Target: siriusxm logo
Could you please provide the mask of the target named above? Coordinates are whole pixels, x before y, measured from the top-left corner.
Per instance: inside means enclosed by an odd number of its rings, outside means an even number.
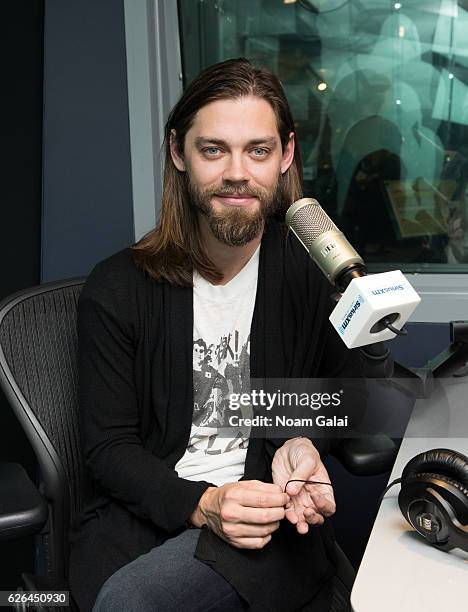
[[[347,313],[339,327],[338,330],[341,335],[344,335],[345,331],[356,312],[357,312],[364,302],[363,296],[359,294],[356,300],[350,309]]]
[[[402,291],[404,290],[404,286],[400,284],[399,285],[395,285],[378,289],[373,290],[370,292],[374,295],[381,295],[389,292]]]

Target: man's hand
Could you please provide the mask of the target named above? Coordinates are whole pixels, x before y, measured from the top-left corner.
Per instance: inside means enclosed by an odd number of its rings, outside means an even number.
[[[288,441],[276,451],[272,464],[273,482],[278,485],[284,490],[287,482],[291,480],[309,480],[330,483],[330,479],[317,450],[308,438],[295,438]],[[298,482],[288,484],[287,491],[292,500],[287,504],[285,516],[292,523],[296,525],[298,533],[304,534],[308,532],[309,525],[322,525],[325,517],[332,516],[336,509],[332,486],[327,485],[307,484]]]
[[[219,487],[210,487],[205,491],[200,500],[197,509],[192,513],[190,520],[193,525],[200,527],[205,524],[220,537],[230,544],[238,548],[257,549],[263,548],[271,539],[271,535],[279,526],[279,521],[285,517],[285,506],[291,498],[284,493],[279,485],[253,480],[228,483]]]

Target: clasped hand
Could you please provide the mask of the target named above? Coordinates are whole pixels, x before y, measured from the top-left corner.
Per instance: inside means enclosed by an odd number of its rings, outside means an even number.
[[[288,441],[276,451],[272,464],[273,483],[266,483],[256,480],[228,483],[219,487],[210,487],[204,493],[190,519],[195,526],[200,527],[205,524],[220,537],[235,547],[253,549],[263,548],[271,539],[273,532],[279,528],[280,521],[285,518],[295,525],[299,534],[307,533],[309,526],[323,524],[325,518],[336,512],[332,486],[290,482],[285,493],[286,484],[292,480],[310,480],[330,483],[330,479],[317,451],[309,439],[297,438]]]

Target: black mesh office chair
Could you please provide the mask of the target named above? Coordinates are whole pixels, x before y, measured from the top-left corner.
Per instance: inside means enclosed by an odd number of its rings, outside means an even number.
[[[85,494],[86,481],[80,443],[77,392],[77,345],[76,322],[78,298],[85,279],[80,278],[46,284],[12,295],[0,304],[0,383],[35,452],[39,464],[41,498],[30,484],[17,480],[23,476],[15,464],[3,465],[5,477],[10,479],[10,492],[16,486],[19,496],[10,495],[9,506],[0,506],[0,540],[29,534],[40,530],[40,545],[43,550],[44,566],[39,575],[22,574],[27,590],[67,589],[69,542],[68,536],[70,525],[80,512]],[[351,472],[360,474],[379,473],[390,468],[394,456],[383,450],[388,462],[379,461],[377,447],[372,447],[372,454],[377,470],[369,468],[373,461],[361,448],[353,463],[353,457],[347,452],[348,462],[343,463]],[[336,609],[340,611],[339,602],[351,588],[355,575],[353,567],[337,544],[338,579],[335,591]]]
[[[77,395],[77,346],[76,323],[77,301],[85,279],[80,278],[63,282],[46,284],[13,295],[0,305],[0,383],[36,454],[40,475],[40,491],[47,505],[47,522],[41,532],[40,543],[42,554],[43,571],[41,576],[23,575],[27,589],[66,589],[68,561],[68,533],[71,522],[81,510],[84,487],[84,469],[80,446]],[[14,522],[18,525],[18,535],[30,533],[43,522],[44,514],[38,511],[38,502],[29,508],[26,517],[24,505],[15,511],[10,507],[10,517],[2,516],[3,526],[10,528],[5,537],[15,537]]]

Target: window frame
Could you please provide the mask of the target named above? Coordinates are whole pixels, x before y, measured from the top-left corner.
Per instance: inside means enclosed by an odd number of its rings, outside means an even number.
[[[135,240],[154,227],[158,214],[162,190],[162,162],[161,155],[166,117],[183,90],[183,76],[178,4],[172,0],[148,0],[136,3],[132,0],[124,0],[127,53],[127,71],[129,98],[129,115],[135,224]],[[423,300],[409,321],[416,322],[444,322],[468,319],[468,275],[461,270],[460,273],[407,273],[406,276]],[[382,266],[377,265],[375,271]]]

